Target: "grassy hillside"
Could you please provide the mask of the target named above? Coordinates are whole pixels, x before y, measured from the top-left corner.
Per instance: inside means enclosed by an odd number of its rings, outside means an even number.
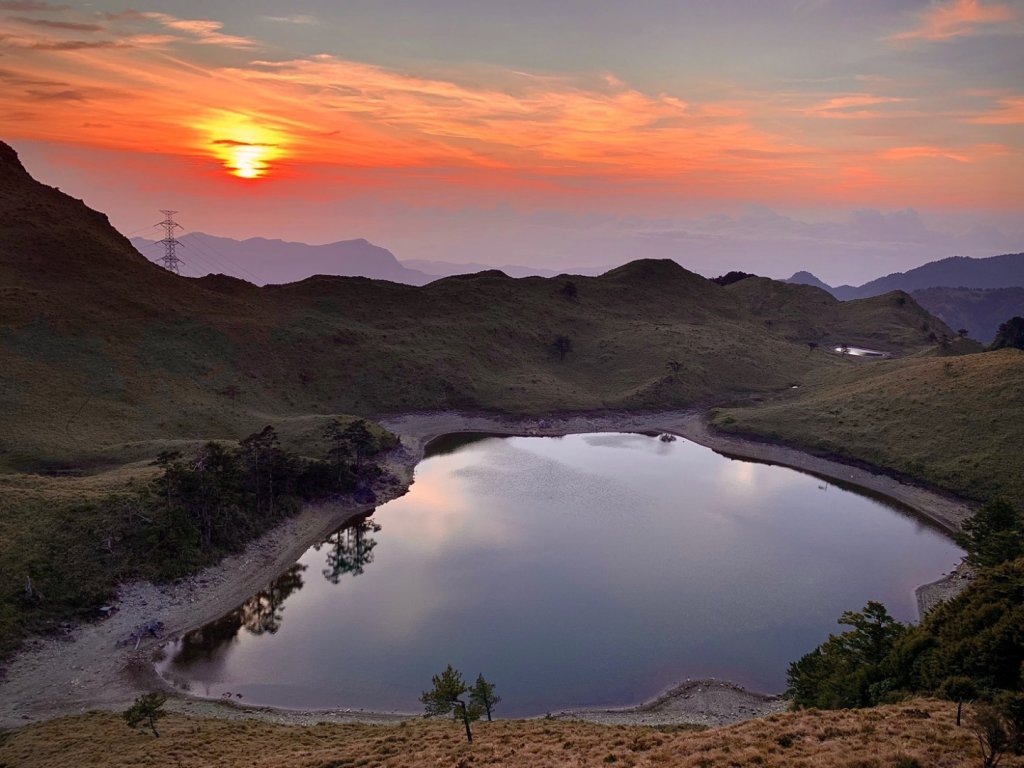
[[[1021,462],[1024,455],[1024,352],[1010,349],[951,357],[917,357],[888,361],[877,361],[859,369],[808,379],[805,386],[789,395],[750,407],[719,409],[713,422],[720,428],[803,446],[813,451],[874,464],[981,501],[1001,494],[1024,508],[1024,474]]]
[[[31,178],[6,146],[0,158],[0,468],[32,470],[123,463],[155,453],[161,441],[239,437],[270,421],[315,413],[375,414],[416,409],[469,408],[527,412],[608,408],[674,407],[752,392],[779,391],[814,374],[851,368],[856,362],[807,350],[809,340],[865,343],[903,354],[923,348],[936,321],[903,295],[843,304],[820,292],[758,279],[723,288],[668,261],[638,261],[596,277],[511,279],[497,272],[447,278],[420,288],[359,278],[316,277],[293,284],[260,288],[224,275],[194,279],[175,276],[146,261],[96,212]],[[561,335],[572,349],[561,355],[553,344]]]
[[[846,768],[955,768],[980,765],[976,741],[968,728],[953,725],[954,703],[921,699],[871,710],[792,712],[699,733],[685,727],[606,726],[553,720],[503,721],[476,724],[474,743],[467,745],[457,723],[413,721],[399,726],[342,725],[286,726],[254,721],[199,719],[175,714],[160,721],[161,738],[129,730],[116,714],[96,713],[32,725],[9,734],[0,745],[0,764],[30,768],[148,765],[154,768],[199,765],[295,768],[339,768],[351,766],[529,766],[677,766],[684,768],[775,765]],[[1008,757],[1000,764],[1010,768],[1024,764],[1021,758]]]

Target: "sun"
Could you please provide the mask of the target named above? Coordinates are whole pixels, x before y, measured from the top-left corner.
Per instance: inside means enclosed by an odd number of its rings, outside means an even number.
[[[286,156],[284,136],[277,130],[258,124],[252,117],[236,113],[219,112],[194,126],[203,134],[202,149],[215,157],[230,174],[239,178],[251,180],[262,178],[271,171],[272,162]]]

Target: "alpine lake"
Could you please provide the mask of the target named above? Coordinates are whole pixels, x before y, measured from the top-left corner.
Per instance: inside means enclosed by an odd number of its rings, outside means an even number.
[[[419,712],[419,695],[449,662],[471,682],[482,672],[502,697],[498,716],[531,716],[579,706],[623,706],[639,703],[686,679],[718,677],[764,693],[784,690],[787,666],[836,631],[838,616],[878,599],[901,621],[917,620],[914,589],[954,567],[963,553],[942,531],[893,502],[787,468],[732,459],[689,441],[640,434],[598,433],[553,438],[452,435],[432,443],[407,494],[356,520],[308,550],[293,566],[231,613],[166,645],[156,668],[171,683],[198,696],[283,708]]]

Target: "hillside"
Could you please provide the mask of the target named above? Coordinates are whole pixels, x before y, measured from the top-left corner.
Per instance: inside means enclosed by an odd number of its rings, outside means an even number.
[[[869,369],[813,379],[792,394],[751,407],[719,409],[713,423],[721,429],[802,446],[814,452],[867,463],[982,501],[1000,495],[1024,507],[1024,474],[1019,467],[1024,446],[1024,352],[1010,349],[951,357],[918,357],[878,362]]]
[[[58,191],[33,181],[6,146],[0,153],[0,286],[0,467],[53,469],[84,463],[118,464],[152,455],[165,440],[242,436],[270,420],[309,413],[377,414],[416,409],[471,408],[524,412],[681,406],[750,393],[779,391],[808,376],[855,367],[859,362],[826,353],[810,354],[806,343],[836,337],[904,354],[924,349],[936,321],[904,297],[844,304],[764,280],[725,289],[668,261],[639,261],[594,277],[561,278],[512,279],[496,271],[438,280],[421,288],[365,279],[320,276],[289,284],[260,287],[228,277],[180,278],[147,261],[98,213]],[[776,328],[764,313],[783,300],[788,319]]]
[[[985,344],[992,342],[1000,325],[1015,316],[1024,316],[1024,287],[998,288],[952,288],[937,287],[917,290],[912,293],[914,299],[932,314],[941,319],[951,328],[967,330],[968,336]]]
[[[977,744],[970,729],[953,725],[955,704],[936,700],[918,699],[870,710],[808,711],[782,714],[706,731],[684,726],[611,726],[543,719],[477,723],[472,744],[467,744],[455,722],[411,720],[396,726],[348,724],[290,726],[250,720],[210,719],[173,714],[160,721],[160,738],[128,728],[116,714],[96,713],[26,726],[0,742],[0,763],[36,768],[56,766],[162,766],[199,765],[316,768],[368,765],[393,767],[497,765],[513,767],[606,765],[687,767],[781,765],[862,768],[866,766],[939,766],[951,768],[979,765]],[[1010,768],[1023,764],[1020,757],[1008,756],[1001,764]]]
[[[317,245],[262,238],[250,238],[243,241],[196,232],[190,232],[178,238],[182,245],[181,256],[186,263],[186,274],[199,275],[222,273],[261,285],[294,282],[316,275],[359,276],[413,285],[423,285],[435,279],[435,275],[407,267],[388,250],[362,239],[349,240]],[[151,261],[158,259],[163,253],[161,242],[136,236],[130,242]]]

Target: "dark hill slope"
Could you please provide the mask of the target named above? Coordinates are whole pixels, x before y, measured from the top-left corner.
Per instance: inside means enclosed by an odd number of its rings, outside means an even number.
[[[936,287],[913,291],[913,297],[926,309],[954,329],[965,329],[970,337],[986,344],[992,342],[1000,325],[1013,316],[1024,316],[1024,287],[982,289],[978,288],[954,288]]]
[[[919,306],[911,297],[900,291],[876,297],[846,302],[838,300],[825,291],[811,285],[788,283],[753,276],[730,285],[726,288],[768,326],[785,338],[800,343],[816,342],[824,346],[846,344],[896,352],[918,345],[927,340],[930,334],[954,336],[954,332]]]
[[[197,279],[177,277],[144,260],[101,214],[30,178],[7,147],[0,157],[0,462],[10,467],[125,460],[153,454],[166,440],[240,436],[276,417],[312,413],[374,413],[427,408],[480,408],[522,411],[681,406],[742,393],[779,390],[811,374],[844,369],[858,363],[837,356],[807,353],[805,329],[794,320],[774,329],[764,312],[778,284],[761,280],[742,290],[726,290],[668,261],[637,261],[598,277],[510,278],[496,272],[442,279],[421,288],[360,278],[315,277],[296,283],[259,288],[223,275]],[[814,332],[828,335],[828,322],[840,323],[846,341],[869,339],[894,351],[914,352],[926,344],[917,307],[882,301],[870,314],[836,305]],[[821,316],[818,294],[787,298],[787,314],[797,319]],[[572,344],[564,358],[553,345],[558,335]],[[572,299],[562,290],[570,279],[577,288]]]

